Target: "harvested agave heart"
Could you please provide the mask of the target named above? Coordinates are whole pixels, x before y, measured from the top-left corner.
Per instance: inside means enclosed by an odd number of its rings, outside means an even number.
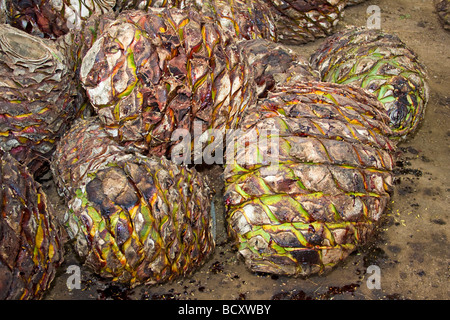
[[[62,192],[68,196],[67,229],[69,236],[76,239],[75,244],[76,250],[87,266],[100,276],[134,286],[143,283],[153,284],[171,280],[191,273],[202,264],[214,248],[212,224],[210,213],[211,199],[211,191],[206,180],[195,171],[175,164],[163,158],[149,158],[117,145],[103,130],[98,120],[79,120],[60,142],[52,169],[59,182],[66,185]]]
[[[394,137],[405,137],[416,130],[423,118],[429,94],[429,90],[426,80],[426,72],[424,67],[418,60],[417,56],[396,36],[387,34],[379,30],[356,28],[332,35],[312,56],[310,60],[312,67],[318,70],[323,81],[360,86],[374,94],[383,105],[390,119],[390,125]]]
[[[116,12],[119,12],[131,9],[138,9],[152,12],[154,7],[179,8],[185,10],[193,10],[199,12],[202,18],[219,26],[222,30],[221,34],[224,45],[235,40],[262,38],[276,40],[273,19],[269,11],[264,5],[259,2],[251,1],[212,0],[198,2],[193,0],[183,1],[175,1],[171,0],[162,2],[158,1],[118,1],[114,8]],[[57,39],[65,47],[67,54],[76,62],[74,70],[81,66],[81,62],[86,53],[97,39],[101,35],[108,24],[115,20],[116,16],[115,12],[110,11],[103,13],[93,12],[91,16],[83,22],[83,29],[77,32],[72,32],[67,34],[63,37]]]
[[[0,204],[0,300],[9,299],[13,300],[24,299],[39,299],[49,287],[56,274],[56,270],[63,260],[63,248],[60,233],[54,219],[54,212],[39,184],[35,182],[29,171],[9,154],[0,150],[0,176],[1,182],[0,195],[2,200]]]
[[[6,6],[5,8],[6,4],[4,1],[1,1],[0,4],[0,23],[3,24],[7,23],[8,21],[8,16]]]
[[[350,86],[316,82],[305,82],[279,88],[260,101],[257,106],[248,109],[240,124],[239,140],[228,139],[225,172],[225,201],[227,205],[227,219],[229,231],[248,267],[253,271],[289,275],[307,275],[327,270],[346,258],[350,253],[370,239],[389,200],[392,187],[392,170],[394,162],[391,155],[394,150],[393,142],[388,139],[390,133],[386,115],[379,110],[378,101],[362,89]]]
[[[70,63],[62,52],[58,50],[57,44],[50,41],[33,36],[7,25],[0,25],[0,147],[9,152],[22,163],[26,164],[33,173],[45,162],[49,160],[54,150],[55,142],[64,132],[78,112],[77,88],[69,67]]]
[[[444,29],[449,30],[450,30],[450,1],[448,0],[440,0],[435,3],[437,13]]]
[[[55,39],[68,33],[73,30],[81,30],[86,20],[94,14],[101,15],[113,10],[116,0],[79,0],[75,1],[69,0],[35,0],[31,1],[7,0],[5,6],[8,13],[8,19],[10,24],[31,34],[42,37]]]
[[[276,32],[272,12],[262,1],[244,0],[186,0],[180,1],[176,0],[160,1],[147,0],[125,1],[118,0],[114,10],[121,11],[128,9],[136,9],[147,10],[152,7],[163,7],[196,10],[204,17],[215,22],[218,25],[232,38],[246,39],[263,38],[276,41]]]
[[[244,52],[253,71],[256,85],[256,91],[259,98],[267,96],[268,92],[279,86],[287,85],[291,83],[302,81],[319,81],[319,73],[310,67],[309,62],[286,46],[264,39],[252,39],[254,40],[244,41],[238,44],[239,48]]]
[[[202,134],[208,129],[223,131],[227,128],[234,128],[239,120],[239,115],[255,100],[253,80],[246,60],[234,43],[224,43],[223,30],[214,23],[203,19],[198,13],[192,10],[166,9],[150,8],[148,12],[138,11],[128,11],[123,13],[104,30],[83,59],[80,75],[90,101],[110,134],[123,144],[132,144],[153,155],[170,155],[172,146],[179,142],[172,140],[172,135],[176,129],[191,134],[193,140],[200,136],[194,132],[194,125],[198,122],[200,129],[196,131]]]
[[[317,38],[323,37],[331,34],[342,15],[347,0],[314,0],[310,1],[306,0],[260,0],[268,6],[273,13],[278,40],[283,43],[292,44],[301,44],[313,41]]]

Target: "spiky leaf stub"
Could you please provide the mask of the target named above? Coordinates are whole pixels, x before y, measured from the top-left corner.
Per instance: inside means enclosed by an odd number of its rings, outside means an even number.
[[[138,11],[126,11],[106,28],[83,59],[81,70],[81,78],[91,102],[97,111],[101,120],[117,140],[125,144],[132,144],[151,154],[170,155],[170,148],[179,141],[172,141],[172,133],[178,129],[190,134],[193,139],[198,138],[193,128],[196,122],[200,124],[200,135],[208,129],[216,129],[220,131],[235,127],[240,115],[255,99],[252,75],[242,52],[232,43],[225,44],[221,28],[214,23],[205,20],[196,11],[173,9],[153,9],[148,12]]]
[[[320,72],[323,81],[360,86],[374,94],[383,105],[390,119],[390,125],[394,137],[405,137],[416,130],[424,116],[429,94],[425,68],[419,61],[414,52],[410,49],[396,36],[385,33],[379,30],[360,28],[355,28],[331,36],[311,57],[311,65]]]
[[[20,299],[39,299],[48,288],[55,276],[57,268],[63,261],[63,249],[59,230],[54,218],[53,210],[47,199],[46,195],[41,188],[33,179],[27,169],[16,161],[10,154],[1,151],[0,174],[1,184],[0,195],[2,200],[0,204],[0,300],[7,299],[15,300]]]
[[[48,161],[54,149],[55,142],[65,131],[72,119],[78,111],[76,86],[66,57],[57,48],[55,43],[32,36],[24,32],[7,25],[0,25],[0,146],[5,150],[9,151],[22,163],[27,164],[32,171],[39,167],[40,163]]]
[[[75,1],[67,0],[38,0],[30,1],[10,0],[6,2],[9,23],[13,26],[36,36],[55,39],[74,30],[81,30],[84,26],[85,21],[95,14],[101,15],[113,10],[116,0],[79,0]]]
[[[261,0],[267,4],[273,12],[278,40],[283,43],[292,44],[303,44],[331,34],[339,20],[346,4],[347,0],[314,0],[310,1],[306,0]]]
[[[266,97],[269,91],[273,90],[278,86],[285,86],[291,83],[302,81],[319,81],[319,76],[318,72],[312,69],[307,60],[286,46],[279,43],[275,43],[269,40],[263,39],[252,39],[254,40],[244,41],[238,44],[239,48],[244,52],[252,69],[256,85],[256,92],[258,97]]]
[[[440,1],[436,1],[436,11],[442,24],[442,25],[446,30],[450,30],[450,1],[448,0],[438,0]]]
[[[95,120],[80,120],[68,134],[61,140],[54,163],[52,164],[55,175],[62,175],[60,181],[66,184],[65,192],[68,196],[68,211],[66,215],[66,222],[69,236],[75,238],[75,248],[87,266],[100,276],[131,285],[146,283],[152,284],[170,280],[180,276],[188,275],[204,263],[214,247],[211,213],[211,192],[207,180],[194,170],[173,163],[163,158],[148,158],[123,147],[114,146],[114,142]]]
[[[240,125],[239,140],[230,139],[227,145],[227,157],[224,175],[226,184],[225,201],[228,206],[227,219],[230,234],[233,238],[248,267],[253,271],[290,275],[307,275],[327,270],[344,259],[360,245],[366,243],[371,237],[389,200],[392,183],[393,160],[391,154],[395,147],[388,137],[390,130],[386,123],[387,118],[379,109],[377,100],[362,89],[349,86],[315,82],[306,82],[280,88],[271,93],[256,106],[248,110]]]

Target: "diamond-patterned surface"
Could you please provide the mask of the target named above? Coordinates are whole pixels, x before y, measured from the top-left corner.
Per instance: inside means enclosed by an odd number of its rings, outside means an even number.
[[[48,289],[56,273],[57,268],[63,260],[63,250],[59,230],[54,219],[53,209],[49,204],[45,194],[37,183],[33,179],[28,170],[21,165],[10,155],[2,152],[0,163],[0,171],[2,187],[0,191],[1,202],[0,208],[0,299],[37,299],[41,297],[44,291]]]
[[[417,57],[397,36],[386,34],[381,31],[362,28],[356,28],[337,33],[328,39],[316,52],[311,58],[311,65],[320,72],[322,81],[360,86],[373,94],[383,105],[390,119],[390,126],[395,137],[405,137],[417,129],[423,117],[428,99],[429,92],[425,67],[419,62]]]
[[[363,90],[351,87],[315,82],[309,83],[299,83],[290,87],[283,87],[272,93],[244,116],[241,127],[243,134],[240,140],[249,141],[247,153],[238,148],[239,141],[233,141],[226,146],[235,148],[234,159],[228,159],[225,170],[226,188],[225,196],[228,207],[227,218],[231,235],[235,238],[240,252],[251,270],[293,275],[320,272],[342,260],[369,237],[387,204],[392,186],[393,151],[395,147],[386,136],[391,132],[378,102]],[[274,153],[272,148],[259,148],[259,135],[250,131],[261,133],[263,129],[271,129],[272,139],[275,135],[279,142]],[[252,162],[245,162],[249,154]],[[252,137],[246,140],[246,134]],[[251,148],[258,150],[252,153]]]
[[[131,143],[145,150],[150,150],[151,154],[170,155],[170,149],[176,142],[170,140],[175,129],[184,129],[193,134],[194,121],[199,121],[203,130],[232,128],[236,126],[239,116],[254,100],[253,81],[246,61],[235,45],[231,43],[226,45],[222,29],[193,11],[188,12],[175,9],[154,9],[148,13],[140,11],[134,11],[123,13],[105,29],[84,58],[81,70],[81,78],[90,99],[101,119],[115,138],[124,143]]]
[[[132,149],[119,146],[105,131],[97,119],[79,121],[60,142],[52,167],[57,176],[61,176],[60,183],[67,187],[63,190],[68,200],[68,219],[67,223],[69,236],[76,239],[76,249],[85,262],[93,271],[101,276],[132,285],[144,283],[157,283],[173,279],[190,273],[202,264],[214,247],[212,224],[210,213],[211,199],[211,191],[206,180],[194,170],[178,165],[163,158],[148,158],[137,153]]]

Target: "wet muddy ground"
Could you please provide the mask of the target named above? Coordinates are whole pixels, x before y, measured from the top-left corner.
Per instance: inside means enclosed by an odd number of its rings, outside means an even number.
[[[221,199],[223,188],[220,177],[222,170],[218,165],[206,171],[213,179],[217,193],[215,198],[218,231],[216,251],[204,266],[190,277],[161,285],[151,286],[141,286],[131,289],[99,279],[81,266],[81,288],[69,290],[66,283],[69,275],[66,271],[70,265],[82,266],[71,247],[67,245],[66,259],[45,299],[192,299],[207,300],[236,299],[240,300],[261,299],[265,300],[348,299],[449,299],[450,261],[449,239],[450,173],[450,33],[441,28],[431,0],[374,0],[346,9],[345,18],[339,24],[339,29],[349,25],[365,26],[367,18],[366,10],[369,5],[378,5],[381,10],[381,26],[384,31],[396,34],[414,50],[429,70],[430,99],[422,126],[415,136],[399,145],[395,181],[395,190],[383,221],[372,242],[356,251],[345,261],[326,274],[304,278],[296,278],[250,273],[226,236]],[[370,289],[366,283],[371,274],[367,273],[367,268],[374,265],[379,267],[381,289]],[[295,47],[304,57],[308,57],[324,40],[320,40],[307,45]],[[47,187],[52,191],[51,182],[46,182]]]

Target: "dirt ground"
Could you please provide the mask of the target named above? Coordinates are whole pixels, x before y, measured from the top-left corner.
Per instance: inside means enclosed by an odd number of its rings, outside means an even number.
[[[202,268],[190,277],[165,284],[153,286],[141,286],[131,289],[99,279],[81,266],[81,289],[69,290],[66,284],[69,274],[65,272],[70,265],[82,266],[68,244],[65,261],[45,299],[191,299],[207,300],[236,299],[243,300],[306,299],[449,299],[450,261],[449,243],[450,163],[450,33],[440,26],[431,0],[374,0],[346,9],[344,18],[339,24],[339,28],[349,25],[366,25],[368,5],[378,5],[381,10],[381,26],[384,31],[398,35],[416,53],[429,70],[430,99],[422,126],[415,136],[399,145],[394,193],[382,224],[372,243],[361,248],[327,274],[300,278],[255,274],[248,271],[236,251],[226,237],[223,216],[224,212],[221,197],[223,186],[220,178],[213,179],[217,193],[215,200],[218,232],[215,252]],[[372,265],[379,266],[381,289],[369,289],[367,268]],[[324,40],[320,40],[310,44],[293,48],[307,58]],[[219,177],[222,169],[217,166],[208,171],[212,177]]]

